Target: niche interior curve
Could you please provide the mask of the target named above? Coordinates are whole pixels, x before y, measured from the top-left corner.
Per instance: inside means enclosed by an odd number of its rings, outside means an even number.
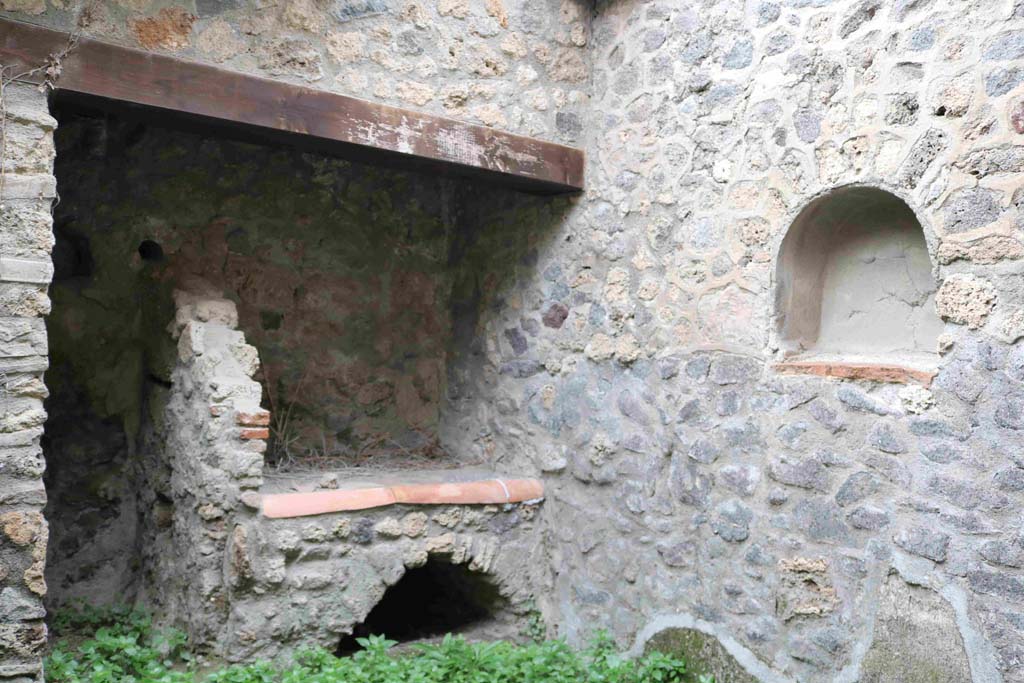
[[[935,367],[937,338],[944,327],[934,308],[936,286],[923,229],[911,208],[897,196],[875,187],[841,187],[809,203],[795,220],[784,238],[776,267],[776,310],[777,338],[786,361],[814,361],[820,363],[881,365],[927,369]]]

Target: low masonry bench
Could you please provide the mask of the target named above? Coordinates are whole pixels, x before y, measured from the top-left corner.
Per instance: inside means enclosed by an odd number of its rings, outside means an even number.
[[[436,472],[402,476],[397,473],[371,480],[347,482],[339,487],[325,490],[305,490],[283,493],[268,493],[261,496],[260,507],[264,517],[280,519],[368,509],[398,504],[411,505],[488,505],[538,501],[544,497],[544,485],[540,480],[527,478],[485,477],[476,472],[470,473],[449,470],[443,474]]]

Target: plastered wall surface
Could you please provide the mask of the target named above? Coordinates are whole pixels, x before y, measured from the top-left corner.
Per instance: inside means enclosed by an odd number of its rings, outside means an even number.
[[[453,288],[453,340],[438,428],[449,447],[518,473],[543,475],[547,499],[529,528],[541,570],[526,582],[550,628],[577,642],[604,626],[627,648],[669,628],[718,645],[744,673],[759,681],[889,680],[895,670],[906,680],[1021,681],[1024,668],[1024,544],[1020,509],[1024,492],[1022,356],[1020,172],[1024,171],[1024,5],[1007,1],[768,0],[761,2],[599,2],[579,18],[586,40],[577,138],[560,137],[557,126],[522,126],[513,113],[533,102],[516,86],[493,101],[510,129],[571,141],[588,151],[587,192],[557,208],[498,197],[469,209],[483,225],[524,223],[516,238],[485,231],[456,253],[482,253],[505,267],[494,277],[465,275]],[[813,199],[847,184],[876,187],[903,199],[920,223],[936,287],[935,309],[943,324],[935,349],[937,374],[929,387],[780,374],[776,266],[787,228]],[[30,569],[44,538],[38,464],[2,490],[35,491],[34,497],[5,499],[4,546],[3,641],[8,678],[31,680],[43,632]],[[4,253],[43,260],[51,245],[43,197],[51,192],[50,155],[22,152],[4,190],[26,196],[5,218]],[[38,457],[40,370],[31,370],[14,410],[4,414],[4,458]],[[4,282],[3,314],[27,336],[47,307],[43,285]],[[505,3],[510,31],[525,30],[531,19],[562,27],[562,9]],[[26,130],[45,139],[52,124],[40,100],[26,93]],[[429,8],[441,26],[469,27],[439,3]],[[42,359],[46,351],[38,337],[12,356]],[[33,4],[18,17],[57,17],[57,9]],[[382,13],[366,22],[398,22],[397,14]],[[112,20],[111,40],[130,40]],[[240,52],[238,68],[259,70]],[[372,61],[366,79],[384,76]],[[557,124],[557,110],[536,113]]]

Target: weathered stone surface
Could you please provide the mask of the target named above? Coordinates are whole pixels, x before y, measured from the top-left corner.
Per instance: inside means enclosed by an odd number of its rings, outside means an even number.
[[[1001,192],[982,188],[968,188],[951,193],[943,206],[944,218],[944,226],[947,233],[961,233],[985,226],[995,222],[1003,213],[1003,196]]]
[[[696,561],[697,549],[696,544],[691,541],[667,541],[658,545],[658,552],[665,564],[671,567],[692,567]]]
[[[1002,145],[1002,146],[978,149],[966,154],[956,165],[969,174],[979,178],[983,178],[991,175],[1021,172],[1024,168],[1024,146],[1018,145]]]
[[[712,361],[709,373],[709,379],[716,384],[723,385],[728,385],[752,381],[759,375],[761,366],[755,359],[739,356],[725,356],[719,355]]]
[[[970,666],[952,607],[936,593],[926,588],[907,584],[896,575],[890,575],[882,585],[878,598],[878,612],[875,620],[873,641],[861,665],[861,681],[879,683],[898,680],[910,683],[965,683],[972,680]]]
[[[945,242],[941,244],[937,255],[940,263],[948,264],[958,260],[963,260],[981,264],[991,264],[1006,260],[1015,260],[1024,258],[1024,244],[1015,239],[1004,236],[990,236],[969,243]]]
[[[907,449],[902,439],[896,432],[891,424],[881,422],[877,422],[871,429],[868,435],[867,440],[868,445],[886,453],[895,454],[900,454],[905,453]]]
[[[1017,575],[1006,572],[1001,572],[978,569],[969,571],[967,575],[968,582],[973,589],[979,593],[1012,600],[1019,601],[1024,597],[1024,579]]]
[[[988,486],[979,486],[967,481],[941,475],[935,475],[930,478],[927,483],[928,488],[937,496],[960,508],[969,510],[980,509],[991,511],[998,511],[1006,508],[1010,503],[1009,498],[1003,494],[993,491]]]
[[[0,527],[9,541],[19,546],[26,546],[38,539],[45,529],[45,521],[41,513],[35,512],[7,512],[0,515]]]
[[[1018,100],[1010,105],[1009,113],[1011,125],[1016,133],[1020,134],[1024,134],[1024,100]]]
[[[1017,431],[1024,430],[1024,396],[1016,395],[1007,395],[995,410],[993,416],[993,420],[997,426],[1006,429]]]
[[[751,521],[753,520],[753,512],[746,506],[734,498],[719,505],[715,510],[715,515],[712,521],[712,528],[716,534],[724,540],[732,542],[742,542],[748,538]]]
[[[1017,67],[996,67],[986,73],[985,80],[986,93],[991,96],[996,97],[1004,95],[1012,90],[1024,80],[1024,70]]]
[[[979,555],[988,562],[995,565],[1017,568],[1024,567],[1024,536],[1012,542],[994,540],[983,543],[979,548]]]
[[[845,543],[849,537],[849,531],[844,521],[839,508],[831,500],[819,497],[802,499],[795,507],[793,512],[794,526],[813,541],[826,542]]]
[[[834,433],[841,431],[845,426],[845,421],[840,413],[835,409],[822,400],[818,399],[813,401],[808,405],[808,409],[812,416],[816,420],[822,425]]]
[[[46,645],[46,627],[42,622],[30,623],[5,623],[0,625],[0,660],[5,662],[23,658],[28,659],[39,657]]]
[[[858,472],[849,476],[836,493],[835,500],[839,506],[844,507],[862,500],[876,493],[880,488],[880,483],[874,474],[867,472]]]
[[[761,479],[761,470],[755,465],[726,465],[719,470],[718,474],[721,484],[733,491],[745,497],[752,495],[756,490]]]
[[[820,617],[832,612],[838,604],[837,592],[828,574],[829,564],[824,558],[796,557],[779,561],[780,582],[775,599],[776,614],[784,621],[800,617]]]
[[[935,159],[945,151],[948,145],[948,135],[939,129],[929,129],[915,142],[909,154],[900,167],[897,181],[899,185],[908,189],[916,187]]]
[[[1024,491],[1024,468],[1013,467],[1001,470],[997,472],[993,475],[993,481],[1000,490],[1017,492],[1018,491]]]
[[[830,478],[828,470],[822,462],[816,458],[790,458],[784,457],[772,463],[767,470],[770,478],[780,483],[825,493],[830,487]]]
[[[908,552],[939,562],[945,562],[950,541],[950,536],[943,532],[919,526],[903,529],[895,535],[894,542]]]
[[[297,77],[307,81],[316,81],[323,77],[322,63],[319,51],[312,43],[306,40],[297,38],[282,38],[268,41],[259,47],[258,58],[258,63],[261,69],[274,76],[284,76]]]
[[[6,587],[0,593],[0,623],[18,621],[40,620],[45,617],[45,610],[36,598],[28,595],[14,587]]]
[[[673,455],[671,466],[669,486],[674,496],[683,504],[703,509],[708,505],[710,493],[715,479],[710,475],[700,470],[697,465],[684,456]]]
[[[1017,59],[1024,57],[1024,31],[1006,31],[995,36],[986,43],[983,49],[982,58],[989,61],[1003,61]]]
[[[721,453],[720,449],[712,443],[703,439],[698,439],[691,445],[687,451],[687,456],[699,463],[710,464],[717,460]]]
[[[695,683],[703,676],[713,677],[715,681],[728,681],[736,683],[757,683],[757,679],[746,671],[739,663],[721,644],[716,638],[695,629],[685,628],[666,628],[655,635],[645,644],[644,653],[659,652],[684,657],[688,663],[685,683]]]
[[[836,394],[837,399],[847,406],[856,410],[873,413],[877,415],[887,415],[891,413],[891,409],[887,406],[859,390],[849,385],[843,384],[837,389]]]
[[[959,460],[962,456],[959,450],[949,444],[943,443],[924,444],[920,448],[921,455],[935,463],[946,464]]]
[[[557,329],[561,327],[568,315],[569,311],[567,307],[561,303],[555,302],[550,305],[542,317],[543,323],[549,328]]]
[[[992,285],[986,281],[971,275],[954,275],[944,281],[936,297],[936,309],[943,318],[959,324],[965,324],[972,329],[978,329],[983,325],[996,304],[996,293]]]
[[[900,93],[888,96],[888,104],[885,116],[885,122],[890,125],[895,126],[907,126],[915,124],[918,119],[920,104],[916,95],[912,93]]]
[[[884,510],[871,505],[861,505],[854,508],[848,513],[847,518],[849,523],[853,528],[865,530],[876,531],[886,527],[890,524],[891,520],[890,514]]]
[[[846,38],[872,20],[880,11],[883,3],[879,0],[861,0],[848,10],[839,25],[838,34],[840,38]]]

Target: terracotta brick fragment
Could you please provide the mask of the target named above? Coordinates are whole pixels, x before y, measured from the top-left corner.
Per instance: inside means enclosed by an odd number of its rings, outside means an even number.
[[[240,432],[240,438],[243,440],[264,440],[269,438],[269,428],[257,428],[243,428]]]
[[[236,416],[236,422],[239,426],[254,427],[265,427],[270,425],[270,412],[265,410],[259,410],[251,412],[238,412]]]
[[[806,374],[855,380],[862,380],[886,383],[917,384],[928,387],[936,375],[935,371],[917,369],[893,365],[858,363],[840,363],[805,361],[789,361],[773,365],[776,371],[783,374]]]

